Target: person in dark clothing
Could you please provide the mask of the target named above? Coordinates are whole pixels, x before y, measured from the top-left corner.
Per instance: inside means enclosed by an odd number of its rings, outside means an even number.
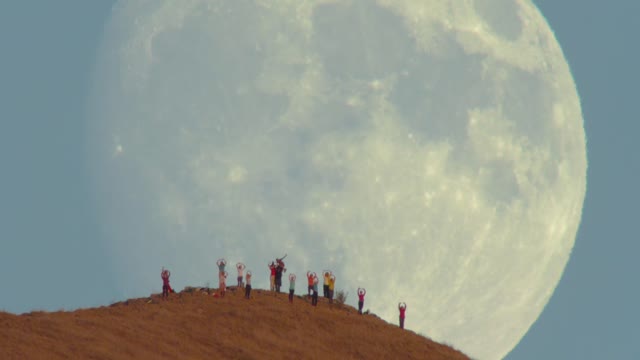
[[[163,299],[167,299],[169,297],[169,293],[172,291],[169,280],[170,276],[170,271],[167,269],[163,267],[161,271],[161,277],[163,282],[162,293],[162,297]]]
[[[289,289],[289,302],[292,303],[293,301],[294,296],[295,286],[296,275],[292,273],[292,274],[289,275],[290,286]]]
[[[281,259],[277,259],[276,271],[275,278],[275,282],[276,292],[280,293],[280,289],[282,284],[282,276],[283,272],[286,272],[285,264],[284,263]]]
[[[318,300],[318,278],[316,277],[314,277],[313,291],[312,298],[312,306],[317,306]]]
[[[251,279],[252,275],[251,271],[247,271],[245,275],[245,297],[246,299],[250,299],[251,289]]]

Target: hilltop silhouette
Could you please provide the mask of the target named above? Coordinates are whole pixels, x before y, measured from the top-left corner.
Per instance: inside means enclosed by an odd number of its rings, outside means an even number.
[[[160,294],[118,302],[108,306],[70,311],[46,312],[38,311],[17,315],[0,311],[0,359],[432,359],[470,359],[459,351],[384,321],[373,314],[359,315],[355,308],[335,302],[331,305],[322,297],[317,307],[312,306],[306,296],[296,296],[292,304],[288,300],[288,294],[255,289],[250,300],[245,299],[243,291],[230,286],[224,298],[214,296],[215,289],[188,288],[178,293],[172,293],[166,302]]]

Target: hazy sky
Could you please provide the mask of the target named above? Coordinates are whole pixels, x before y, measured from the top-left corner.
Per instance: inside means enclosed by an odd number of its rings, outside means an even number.
[[[46,2],[25,1],[0,3],[0,164],[2,171],[0,186],[0,272],[4,281],[0,297],[0,309],[17,313],[38,309],[53,310],[102,305],[118,300],[116,287],[102,243],[86,169],[86,102],[89,95],[90,76],[104,27],[113,1],[62,0]],[[639,48],[635,39],[640,3],[633,0],[614,0],[606,3],[588,0],[537,0],[537,4],[551,25],[570,65],[582,100],[589,160],[587,193],[581,225],[574,250],[558,288],[541,316],[507,359],[640,359],[640,351],[633,344],[640,337],[638,304],[640,295],[635,277],[637,266],[633,221],[639,192],[632,187],[637,184],[640,163],[633,155],[639,153],[633,143],[637,113],[632,111],[632,101],[636,99],[640,73],[637,69]]]

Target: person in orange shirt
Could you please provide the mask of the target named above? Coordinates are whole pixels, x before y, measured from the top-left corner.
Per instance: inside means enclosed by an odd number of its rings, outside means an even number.
[[[306,275],[308,280],[308,296],[311,296],[313,291],[314,280],[317,276],[315,272],[308,271]]]

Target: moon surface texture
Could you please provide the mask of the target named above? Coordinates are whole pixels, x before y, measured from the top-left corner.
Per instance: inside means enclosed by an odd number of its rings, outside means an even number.
[[[115,5],[97,66],[89,137],[98,198],[113,260],[113,272],[124,295],[139,295],[158,290],[160,266],[170,267],[176,286],[217,284],[215,260],[224,256],[232,265],[241,260],[254,272],[255,286],[268,288],[267,262],[286,253],[288,270],[304,280],[305,271],[334,270],[337,289],[350,293],[346,302],[357,302],[355,291],[360,285],[368,290],[364,308],[396,324],[399,300],[407,303],[407,328],[482,359],[501,359],[518,343],[542,311],[558,283],[574,245],[586,189],[586,146],[580,102],[567,62],[546,20],[529,0],[125,0]],[[305,281],[298,281],[296,293],[306,293]]]

